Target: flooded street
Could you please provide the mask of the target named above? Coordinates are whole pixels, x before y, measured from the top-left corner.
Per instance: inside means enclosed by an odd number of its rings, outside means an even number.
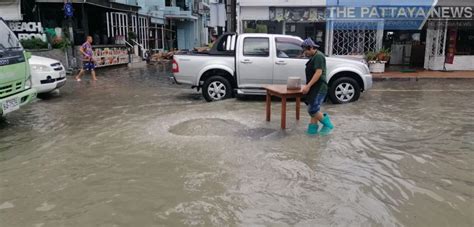
[[[266,123],[263,98],[232,99],[208,104],[196,91],[184,86],[171,85],[166,74],[153,65],[146,69],[117,68],[98,72],[98,83],[91,83],[88,76],[80,84],[70,79],[59,94],[34,103],[0,121],[0,226],[181,226],[185,225],[214,226],[426,226],[474,226],[474,80],[377,81],[372,90],[362,96],[358,102],[345,105],[326,104],[323,109],[331,114],[336,127],[331,135],[324,137],[309,137],[305,133],[309,118],[302,108],[302,119],[297,123],[294,118],[294,103],[290,102],[286,131],[279,130],[280,103],[274,101],[272,122]]]

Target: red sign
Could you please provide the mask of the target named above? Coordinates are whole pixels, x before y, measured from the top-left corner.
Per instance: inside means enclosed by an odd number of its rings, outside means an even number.
[[[453,64],[454,62],[454,58],[456,51],[457,32],[457,29],[452,29],[448,30],[448,38],[446,54],[445,63],[449,64]]]

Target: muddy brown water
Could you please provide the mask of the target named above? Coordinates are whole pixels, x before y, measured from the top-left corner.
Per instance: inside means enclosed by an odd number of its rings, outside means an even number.
[[[273,104],[273,122],[264,122],[264,102],[258,98],[207,103],[195,92],[184,86],[171,85],[162,71],[151,66],[147,69],[130,70],[121,68],[99,71],[99,80],[96,84],[86,80],[80,83],[70,80],[60,93],[30,105],[0,121],[0,226],[275,226],[474,226],[474,80],[377,81],[373,90],[363,95],[358,102],[346,105],[325,105],[324,109],[332,115],[336,129],[328,137],[309,137],[304,134],[308,116],[296,123],[292,111],[288,113],[288,131],[279,130],[279,103]]]

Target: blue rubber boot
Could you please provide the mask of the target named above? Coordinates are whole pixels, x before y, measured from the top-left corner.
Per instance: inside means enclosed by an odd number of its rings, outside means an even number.
[[[325,136],[330,134],[334,127],[334,126],[331,121],[329,115],[326,113],[323,114],[323,118],[320,122],[324,125],[323,126],[319,133],[320,133],[321,136]]]
[[[310,135],[317,135],[318,133],[318,129],[319,127],[317,123],[315,124],[309,124],[308,127],[307,134]]]

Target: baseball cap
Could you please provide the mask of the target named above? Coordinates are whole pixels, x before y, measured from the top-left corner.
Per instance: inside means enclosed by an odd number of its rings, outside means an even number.
[[[310,47],[314,47],[319,48],[320,46],[314,42],[311,38],[306,38],[308,39],[305,39],[301,45],[302,48]]]

